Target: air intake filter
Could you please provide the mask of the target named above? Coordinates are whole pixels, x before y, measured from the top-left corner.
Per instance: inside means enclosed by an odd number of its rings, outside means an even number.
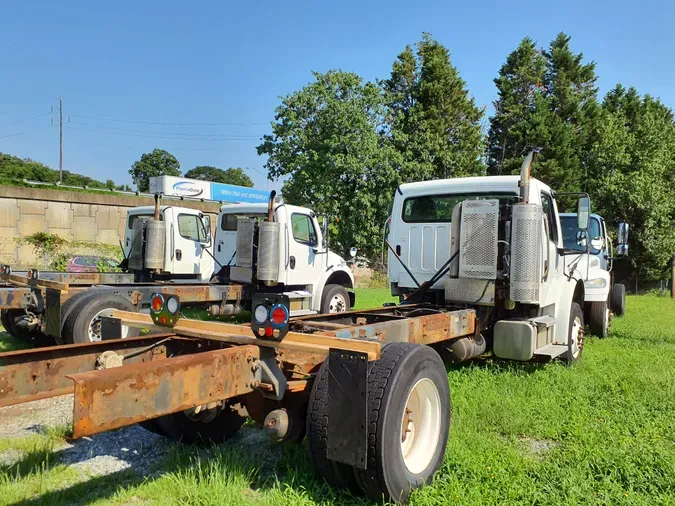
[[[253,245],[255,224],[256,220],[254,219],[242,219],[237,221],[237,238],[236,265],[239,267],[253,267]]]
[[[278,282],[280,254],[279,248],[280,224],[275,222],[261,222],[259,230],[259,236],[256,277],[260,281]]]
[[[510,299],[517,302],[539,304],[542,259],[541,231],[542,223],[542,209],[540,205],[534,204],[515,204],[512,208],[510,284]]]

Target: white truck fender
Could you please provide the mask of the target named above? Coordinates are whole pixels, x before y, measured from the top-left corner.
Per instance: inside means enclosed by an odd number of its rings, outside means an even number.
[[[312,309],[319,312],[321,308],[321,302],[324,289],[328,284],[339,284],[344,286],[347,288],[354,288],[354,279],[353,274],[342,258],[336,256],[344,265],[337,264],[331,266],[331,262],[329,260],[329,267],[315,283],[313,292],[314,296],[312,300]]]

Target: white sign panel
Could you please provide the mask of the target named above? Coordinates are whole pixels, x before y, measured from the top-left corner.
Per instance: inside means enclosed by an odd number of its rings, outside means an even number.
[[[150,193],[161,193],[168,196],[179,196],[211,200],[211,183],[206,181],[169,176],[157,176],[150,178]]]

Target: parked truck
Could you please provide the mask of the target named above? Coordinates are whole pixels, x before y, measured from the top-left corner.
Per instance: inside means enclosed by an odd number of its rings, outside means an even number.
[[[393,292],[403,296],[402,304],[367,310],[289,318],[292,301],[285,293],[258,292],[252,296],[250,326],[180,318],[180,301],[176,294],[154,293],[150,300],[150,314],[115,310],[100,320],[105,341],[0,354],[0,406],[74,392],[74,439],[137,423],[154,432],[182,442],[221,442],[236,433],[247,416],[261,424],[272,439],[296,443],[307,437],[310,458],[319,475],[332,485],[359,491],[377,501],[406,502],[411,491],[430,482],[443,463],[452,414],[447,373],[437,349],[454,361],[468,360],[490,349],[497,357],[521,361],[558,359],[571,364],[581,359],[584,339],[583,322],[584,283],[575,272],[574,260],[579,252],[565,250],[555,196],[546,185],[530,177],[531,153],[524,161],[520,176],[469,178],[401,185],[395,195],[389,241],[397,257],[390,258],[389,273]],[[263,219],[258,225],[258,255],[276,255],[283,246],[263,238],[273,220]],[[237,257],[243,246],[246,252],[238,266],[246,268],[252,219],[237,224]],[[577,227],[587,229],[591,205],[587,197],[579,198]],[[126,326],[164,333],[118,340]]]
[[[266,290],[288,294],[291,300],[291,310],[294,315],[346,311],[354,304],[353,275],[345,260],[329,250],[327,244],[327,220],[321,227],[315,214],[309,209],[276,202],[273,194],[268,204],[230,204],[221,206],[213,240],[209,216],[195,209],[161,204],[158,197],[154,206],[132,208],[128,212],[123,245],[124,259],[121,266],[124,272],[82,273],[40,272],[34,269],[24,273],[13,273],[10,266],[1,266],[0,306],[3,326],[9,333],[24,340],[47,341],[54,338],[59,344],[100,340],[100,318],[115,309],[130,311],[147,311],[151,295],[157,292],[180,295],[183,304],[206,308],[211,315],[232,315],[248,309],[252,295],[262,287]],[[276,255],[259,255],[258,233],[261,241],[273,241]],[[125,328],[124,337],[138,335],[139,329]],[[243,223],[248,227],[238,237],[244,241],[238,243],[237,226]],[[263,217],[267,220],[259,233],[259,223]]]
[[[566,249],[578,251],[580,257],[578,270],[583,277],[585,286],[585,295],[584,313],[592,334],[602,338],[609,336],[612,315],[621,316],[625,313],[625,299],[626,293],[625,284],[615,283],[612,270],[615,259],[612,242],[607,230],[606,221],[599,215],[591,213],[588,231],[584,232],[577,229],[577,217],[575,213],[561,213],[561,220],[563,231],[563,242]],[[628,224],[619,222],[617,237],[618,241],[617,257],[626,256],[628,249]]]

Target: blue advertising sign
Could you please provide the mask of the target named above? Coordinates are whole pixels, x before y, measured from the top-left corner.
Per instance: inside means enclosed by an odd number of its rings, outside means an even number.
[[[269,201],[270,191],[266,190],[261,190],[239,186],[220,183],[211,183],[211,199],[213,200],[231,202],[261,203],[266,203]]]

